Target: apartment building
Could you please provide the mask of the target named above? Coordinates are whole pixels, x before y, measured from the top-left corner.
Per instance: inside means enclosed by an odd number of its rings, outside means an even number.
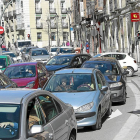
[[[70,14],[71,14],[70,9],[70,0],[19,0],[11,0],[12,2],[11,3],[6,10],[4,14],[5,26],[6,32],[5,36],[7,45],[10,41],[10,44],[14,44],[17,40],[31,40],[32,44],[36,45],[40,47],[50,46],[66,44],[67,41],[71,41],[70,32],[70,27],[71,23]],[[7,0],[3,0],[5,8],[8,5]]]

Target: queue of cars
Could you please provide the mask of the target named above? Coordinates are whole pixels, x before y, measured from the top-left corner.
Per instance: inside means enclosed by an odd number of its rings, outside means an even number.
[[[56,56],[52,57],[45,48],[39,48],[31,47],[27,53],[30,62],[19,63],[8,65],[4,71],[4,73],[9,79],[11,83],[7,86],[1,88],[7,88],[11,86],[13,88],[18,87],[27,89],[16,89],[1,90],[0,109],[0,139],[36,139],[40,140],[45,139],[57,139],[76,140],[77,127],[78,128],[89,126],[93,129],[97,130],[102,128],[102,117],[106,115],[109,116],[112,112],[112,102],[120,102],[125,105],[126,101],[126,75],[130,73],[127,71],[127,67],[122,67],[117,59],[108,57],[98,57],[94,58],[88,54],[76,54],[71,52],[70,54],[57,54]],[[9,124],[7,114],[16,116],[18,117],[14,120],[12,116]],[[8,125],[3,124],[3,122],[7,122]],[[34,90],[39,88],[43,90]],[[9,96],[11,98],[6,98]]]

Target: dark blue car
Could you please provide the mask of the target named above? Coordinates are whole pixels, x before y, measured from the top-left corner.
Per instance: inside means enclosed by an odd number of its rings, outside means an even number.
[[[52,72],[54,72],[61,69],[68,68],[78,68],[82,66],[80,65],[84,64],[82,63],[90,59],[91,57],[91,55],[87,54],[63,54],[55,56],[49,60],[46,64],[47,71]]]
[[[82,66],[80,67],[85,68],[95,68],[100,70],[103,74],[105,78],[108,82],[110,84],[111,94],[111,98],[112,102],[122,102],[124,105],[126,102],[126,76],[128,73],[128,72],[121,68],[120,64],[119,63],[115,58],[107,57],[105,58],[92,58],[88,61],[84,62]]]

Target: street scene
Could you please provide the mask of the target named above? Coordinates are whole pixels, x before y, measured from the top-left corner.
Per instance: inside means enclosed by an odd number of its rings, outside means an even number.
[[[140,23],[140,0],[0,0],[0,140],[140,140]]]

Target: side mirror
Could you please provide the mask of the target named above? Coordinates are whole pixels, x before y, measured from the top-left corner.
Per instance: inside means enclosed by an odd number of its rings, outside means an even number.
[[[108,90],[108,86],[102,86],[101,91],[107,91]]]
[[[30,130],[29,135],[32,136],[34,134],[42,133],[44,130],[42,125],[33,125]]]
[[[43,73],[39,73],[38,76],[39,78],[45,76],[47,74]]]

